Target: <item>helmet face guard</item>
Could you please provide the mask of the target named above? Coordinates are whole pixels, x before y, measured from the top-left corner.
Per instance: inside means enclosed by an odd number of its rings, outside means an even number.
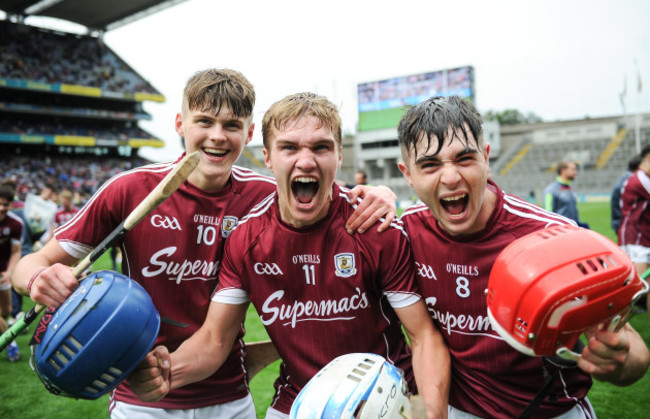
[[[498,256],[490,273],[487,294],[488,317],[495,331],[517,350],[531,356],[560,356],[574,360],[578,355],[570,351],[587,327],[605,324],[613,330],[623,326],[634,302],[648,291],[648,284],[638,276],[634,265],[622,249],[606,237],[590,230],[568,225],[552,227],[526,235],[510,243]]]
[[[408,389],[401,370],[388,362],[382,356],[368,353],[352,353],[337,357],[320,370],[306,385],[293,403],[290,414],[290,419],[321,418],[361,419],[383,417],[388,418],[409,417],[411,412]]]
[[[41,341],[33,352],[32,364],[44,384],[53,393],[83,399],[96,399],[113,390],[144,358],[152,346],[159,331],[160,317],[149,295],[140,285],[126,276],[112,271],[98,271],[82,280],[78,288],[53,315]]]

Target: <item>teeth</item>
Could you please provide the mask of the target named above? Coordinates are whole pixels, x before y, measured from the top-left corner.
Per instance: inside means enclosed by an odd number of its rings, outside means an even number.
[[[461,194],[463,195],[459,195],[442,198],[443,201],[456,201],[462,199],[466,197],[466,194]]]
[[[293,182],[310,183],[315,183],[318,181],[314,178],[310,177],[299,177],[293,180],[295,181]]]
[[[227,152],[228,151],[214,148],[204,148],[203,150],[207,153],[211,154],[220,155],[225,155]]]

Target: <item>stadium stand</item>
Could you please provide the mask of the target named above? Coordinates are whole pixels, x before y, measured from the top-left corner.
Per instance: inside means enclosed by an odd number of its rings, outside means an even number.
[[[556,177],[556,164],[563,160],[571,160],[579,163],[579,173],[574,183],[576,190],[582,194],[609,194],[616,179],[625,168],[630,157],[636,154],[636,129],[623,117],[611,117],[579,120],[508,126],[501,126],[501,135],[502,143],[508,143],[497,161],[492,162],[492,176],[497,183],[507,191],[522,197],[527,197],[532,190],[539,198],[544,187]],[[643,115],[640,122],[639,132],[640,136],[639,145],[650,144],[650,115]]]
[[[137,150],[144,146],[162,147],[164,143],[138,126],[138,120],[150,120],[151,116],[143,110],[143,101],[164,101],[164,97],[150,84],[101,41],[101,37],[65,33],[27,25],[3,19],[0,23],[0,159],[2,163],[1,176],[17,179],[20,193],[39,191],[45,181],[59,188],[67,188],[88,194],[94,192],[101,183],[117,171],[143,164],[145,160],[137,157]]]

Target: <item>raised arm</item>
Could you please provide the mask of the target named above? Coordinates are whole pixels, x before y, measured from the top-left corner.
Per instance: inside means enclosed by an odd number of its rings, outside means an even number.
[[[441,334],[435,327],[428,313],[423,300],[419,301],[409,306],[395,309],[396,313],[402,322],[411,344],[413,355],[413,367],[415,378],[419,393],[423,397],[426,407],[428,418],[446,418],[448,402],[451,371],[450,354]]]
[[[148,402],[155,402],[161,399],[171,390],[207,378],[219,369],[228,356],[245,317],[248,304],[241,304],[237,305],[212,302],[203,325],[189,338],[179,346],[177,350],[170,354],[165,347],[159,346],[149,353],[145,359],[127,379],[136,395],[142,400]]]

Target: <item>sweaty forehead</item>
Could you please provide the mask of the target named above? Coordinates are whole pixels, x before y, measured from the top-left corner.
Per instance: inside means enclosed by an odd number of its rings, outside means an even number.
[[[423,156],[434,156],[442,158],[444,156],[455,155],[466,150],[478,150],[481,148],[474,139],[471,131],[467,130],[465,132],[459,128],[453,129],[450,127],[442,140],[437,135],[430,133],[422,132],[419,137],[415,145],[414,160]]]

